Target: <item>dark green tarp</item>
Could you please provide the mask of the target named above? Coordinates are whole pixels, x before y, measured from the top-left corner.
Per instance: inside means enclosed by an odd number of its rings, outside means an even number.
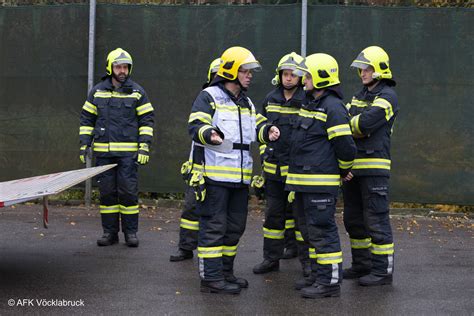
[[[474,162],[471,96],[474,86],[473,47],[474,9],[436,9],[336,6],[310,6],[308,12],[308,53],[325,52],[333,55],[339,62],[341,79],[347,102],[360,85],[356,72],[349,68],[352,59],[366,46],[379,44],[391,55],[391,66],[396,78],[401,112],[396,122],[392,147],[392,200],[408,202],[474,204]],[[129,51],[134,59],[133,78],[145,88],[156,110],[155,140],[150,164],[141,170],[141,191],[174,192],[183,190],[178,168],[188,155],[190,141],[186,127],[191,104],[205,79],[209,62],[220,55],[228,46],[239,45],[249,48],[262,63],[264,70],[257,74],[248,95],[258,104],[272,87],[270,83],[277,62],[284,53],[300,50],[300,28],[301,9],[299,5],[266,6],[180,6],[98,5],[97,10],[96,82],[104,72],[105,57],[110,50],[120,46]],[[78,129],[80,112],[87,92],[88,5],[63,5],[54,6],[1,7],[0,15],[0,181],[83,167],[78,160]]]

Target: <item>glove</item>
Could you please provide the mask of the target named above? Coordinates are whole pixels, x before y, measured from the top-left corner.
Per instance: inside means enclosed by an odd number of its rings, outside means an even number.
[[[251,186],[254,190],[254,192],[257,198],[260,200],[264,199],[264,189],[265,179],[263,176],[257,175],[252,177]]]
[[[149,145],[145,143],[140,143],[140,146],[138,152],[138,156],[137,161],[142,165],[144,165],[148,163],[149,159]]]
[[[189,161],[184,162],[181,167],[181,173],[184,181],[187,182],[189,181],[192,167],[192,162],[188,160]]]
[[[86,162],[86,157],[90,155],[90,147],[86,145],[84,145],[80,147],[80,153],[79,157],[82,163],[85,164]]]
[[[288,202],[291,203],[294,201],[295,197],[295,193],[294,191],[290,191],[288,195]]]
[[[198,202],[202,202],[205,200],[206,194],[205,180],[202,172],[198,171],[193,171],[191,177],[189,181],[189,186],[193,187],[196,199]]]

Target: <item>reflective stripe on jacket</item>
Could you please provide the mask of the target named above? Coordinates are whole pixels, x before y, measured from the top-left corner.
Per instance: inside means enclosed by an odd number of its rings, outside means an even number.
[[[391,162],[390,148],[394,122],[399,111],[397,96],[392,87],[382,80],[371,92],[365,87],[355,95],[347,106],[351,117],[351,128],[355,134],[364,135],[359,138],[355,138],[355,142],[357,147],[357,155],[352,168],[354,175],[361,175],[390,176]]]
[[[112,157],[116,156],[120,157],[134,155],[138,149],[140,143],[150,144],[153,136],[154,116],[154,110],[143,88],[129,79],[119,88],[115,90],[110,77],[109,77],[93,87],[82,109],[79,132],[81,145],[91,146],[96,156],[105,157]]]
[[[333,91],[327,90],[318,98],[309,97],[301,107],[298,119],[295,123],[291,141],[290,160],[289,170],[286,180],[286,187],[287,191],[330,193],[337,196],[341,176],[351,169],[356,149],[351,133],[348,114],[340,97]]]

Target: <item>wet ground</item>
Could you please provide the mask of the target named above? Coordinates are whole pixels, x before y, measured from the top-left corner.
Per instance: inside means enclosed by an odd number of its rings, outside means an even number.
[[[394,282],[392,286],[369,288],[361,287],[354,281],[343,281],[341,297],[315,300],[303,299],[293,288],[293,282],[302,276],[298,260],[282,260],[279,272],[263,275],[254,275],[251,268],[262,259],[262,239],[261,230],[263,215],[254,206],[251,210],[246,231],[240,243],[234,273],[249,280],[250,286],[239,295],[221,295],[200,293],[196,259],[175,263],[169,262],[169,255],[177,246],[180,208],[150,207],[142,210],[139,236],[141,244],[137,249],[126,248],[122,239],[120,244],[102,248],[95,246],[101,231],[100,220],[96,210],[89,211],[79,206],[50,206],[50,229],[42,228],[40,205],[19,205],[0,209],[0,315],[25,314],[80,314],[237,315],[298,315],[302,314],[337,315],[435,315],[443,314],[474,315],[474,246],[473,221],[466,217],[416,217],[408,215],[392,217],[396,251]],[[338,214],[338,220],[346,267],[350,261],[349,241]],[[82,305],[73,307],[53,306],[62,304]]]

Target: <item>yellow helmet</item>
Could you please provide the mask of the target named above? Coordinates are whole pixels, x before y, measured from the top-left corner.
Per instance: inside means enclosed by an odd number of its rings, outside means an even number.
[[[312,77],[313,85],[316,89],[320,89],[335,85],[340,84],[338,73],[338,64],[336,60],[331,56],[327,54],[321,53],[317,53],[306,57],[304,61],[300,64],[294,72],[297,75],[305,75],[309,73]]]
[[[389,65],[389,57],[387,53],[380,47],[376,46],[371,46],[364,49],[351,64],[351,67],[357,68],[360,76],[360,69],[365,69],[369,66],[372,66],[374,68],[374,72],[372,76],[373,79],[392,79],[392,74]]]
[[[237,46],[229,48],[222,54],[221,59],[221,63],[218,70],[217,75],[230,80],[235,80],[237,77],[239,68],[241,67],[247,70],[261,71],[261,67],[260,63],[256,60],[254,56],[248,49]]]
[[[111,75],[112,73],[112,68],[113,64],[128,64],[129,66],[129,75],[130,75],[132,71],[132,67],[133,63],[131,55],[126,51],[121,48],[117,48],[109,53],[107,57],[106,66],[106,71],[107,75]]]
[[[303,57],[294,52],[291,53],[286,55],[285,55],[281,58],[275,71],[275,76],[271,81],[273,85],[278,85],[280,82],[280,71],[287,69],[290,70],[295,70],[299,64],[303,61]]]
[[[210,83],[212,79],[212,77],[211,75],[217,72],[219,68],[221,61],[220,57],[212,61],[209,67],[207,77],[207,83]]]

